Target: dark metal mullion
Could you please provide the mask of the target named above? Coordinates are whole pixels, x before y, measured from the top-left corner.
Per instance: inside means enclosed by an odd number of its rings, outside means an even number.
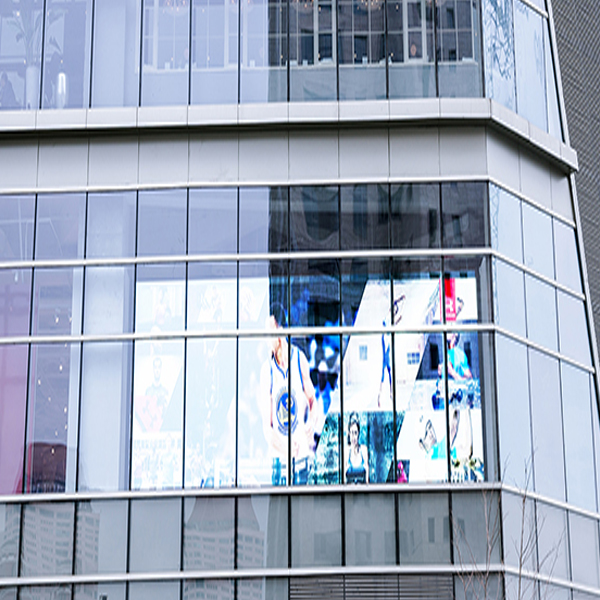
[[[389,75],[389,63],[388,59],[389,55],[388,34],[388,29],[387,8],[388,0],[384,0],[383,4],[384,18],[384,54],[385,66],[386,88],[386,98],[390,100]],[[390,244],[391,242],[391,236],[390,238]]]
[[[139,47],[140,49],[139,66],[138,97],[137,106],[142,106],[142,89],[143,69],[144,59],[143,61],[144,45],[144,19],[146,0],[140,0],[141,9],[140,20],[140,36]]]
[[[42,32],[41,41],[40,72],[40,89],[38,101],[38,109],[42,108],[44,92],[44,83],[45,49],[46,25],[46,8],[48,0],[43,1],[42,13],[41,32]]]
[[[437,1],[439,0],[428,0],[431,2],[431,6],[433,25],[433,43],[434,63],[435,73],[436,95],[439,99],[440,93],[439,87],[438,50],[438,37],[437,16],[438,18]]]
[[[88,107],[92,107],[92,93],[93,79],[94,65],[93,61],[94,57],[94,36],[95,20],[96,0],[91,0],[91,14],[90,37],[90,61],[89,88]]]
[[[286,25],[286,65],[287,87],[287,98],[288,104],[291,100],[291,82],[290,59],[290,44],[291,30],[290,26],[291,10],[291,0],[286,0],[286,8],[287,12]]]
[[[241,82],[242,60],[242,3],[244,0],[238,0],[238,55],[237,66],[238,70],[237,93],[237,101],[239,105],[241,101]],[[239,187],[238,189],[238,198],[239,196]]]
[[[192,74],[193,43],[193,11],[195,0],[191,0],[189,7],[189,28],[188,51],[188,98],[187,102],[191,106]],[[189,187],[188,189],[188,199],[189,197]],[[228,36],[226,40],[228,44]]]
[[[288,486],[294,485],[295,463],[292,467],[293,456],[292,458],[292,427],[290,409],[292,401],[291,378],[291,351],[292,337],[286,334],[287,348],[287,383],[288,389],[287,414],[288,450],[287,462],[288,464]],[[273,401],[271,397],[271,402]]]

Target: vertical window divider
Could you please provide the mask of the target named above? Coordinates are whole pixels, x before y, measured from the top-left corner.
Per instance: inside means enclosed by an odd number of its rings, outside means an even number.
[[[89,89],[87,107],[91,109],[92,103],[93,77],[94,66],[94,62],[95,20],[96,0],[91,0],[91,14],[90,37],[90,64],[89,85]]]
[[[44,80],[45,48],[46,27],[46,23],[47,9],[48,11],[47,5],[50,0],[43,0],[42,10],[41,37],[41,45],[40,68],[40,92],[38,102],[38,109],[42,107],[43,103],[44,87]]]
[[[238,0],[238,49],[237,72],[238,76],[237,85],[237,101],[239,105],[241,102],[241,82],[242,60],[242,25],[243,27],[242,18],[242,4],[244,0]],[[238,189],[238,208],[239,206],[239,187]],[[239,215],[239,207],[238,209],[238,217]],[[238,223],[238,231],[239,229],[239,221]],[[239,249],[239,242],[238,247]]]
[[[238,332],[235,337],[236,347],[236,362],[235,405],[235,449],[234,472],[234,487],[239,487],[239,392],[239,349],[240,305],[239,301],[240,293],[240,279],[239,242],[240,195],[240,188],[237,186],[236,195],[237,200],[236,205],[237,214],[236,221],[236,246],[238,257],[236,261],[236,288],[237,300],[236,304],[237,308],[236,313],[236,328]]]
[[[189,254],[189,216],[190,214],[189,201],[190,192],[188,187],[186,194],[186,257],[185,267],[184,300],[184,332],[183,379],[184,383],[183,387],[182,408],[182,474],[181,487],[185,490],[185,483],[186,435],[187,411],[187,359],[189,338],[187,337],[188,325],[188,299],[189,287],[188,283],[189,261],[186,259]]]
[[[139,65],[138,97],[137,107],[142,106],[142,90],[143,68],[144,61],[143,57],[144,47],[144,24],[145,8],[146,0],[139,0],[141,5],[140,16],[140,37],[139,46],[140,50]],[[137,222],[136,224],[136,238],[137,236]],[[137,242],[136,244],[136,251],[137,249]]]
[[[291,12],[291,0],[286,0],[286,65],[287,87],[287,98],[288,104],[291,100],[291,81],[290,58],[290,44],[291,30],[290,26]],[[289,193],[288,196],[289,199]]]
[[[436,90],[436,97],[439,98],[440,96],[438,53],[439,48],[438,39],[438,16],[439,14],[437,6],[438,0],[424,0],[431,3],[431,10],[433,25],[433,46]]]
[[[192,69],[193,45],[193,19],[194,11],[193,11],[195,0],[191,0],[189,6],[189,23],[188,56],[188,106],[191,105],[192,91]],[[227,10],[227,2],[224,0],[224,10]],[[189,187],[188,189],[188,204],[189,202]],[[186,264],[186,272],[187,270],[187,262]]]

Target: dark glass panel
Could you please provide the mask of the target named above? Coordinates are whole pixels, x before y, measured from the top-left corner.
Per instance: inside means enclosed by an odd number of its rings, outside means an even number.
[[[189,229],[188,254],[215,253],[237,253],[238,193],[236,188],[226,188],[224,189],[192,189],[189,193]]]
[[[391,186],[392,248],[440,248],[440,214],[439,185],[435,184],[403,184]]]
[[[291,249],[308,251],[323,250],[339,250],[339,196],[337,187],[306,187],[291,187],[290,192],[290,231]]]
[[[459,182],[441,184],[442,196],[443,248],[483,247],[489,244],[488,235],[488,212],[487,187],[485,183]]]
[[[240,252],[264,253],[269,252],[288,252],[288,193],[287,188],[271,187],[273,188],[240,188],[239,220],[239,248]]]
[[[346,250],[352,250],[389,248],[389,208],[388,187],[380,185],[341,186],[341,249]]]

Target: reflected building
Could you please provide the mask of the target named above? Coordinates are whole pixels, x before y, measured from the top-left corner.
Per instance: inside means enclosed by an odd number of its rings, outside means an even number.
[[[568,134],[551,0],[0,0],[0,599],[97,600],[396,598],[547,597],[600,598],[600,428],[596,346],[574,177],[579,161]]]

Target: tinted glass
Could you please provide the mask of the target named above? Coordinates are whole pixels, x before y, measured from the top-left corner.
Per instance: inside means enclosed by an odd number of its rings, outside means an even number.
[[[492,262],[494,310],[495,322],[502,327],[525,338],[526,332],[525,301],[525,288],[523,272],[500,260],[494,258]]]
[[[519,262],[523,262],[523,249],[521,215],[521,201],[516,197],[491,183],[489,190],[490,196],[490,215],[491,247],[510,258]]]
[[[553,218],[554,242],[556,273],[556,280],[562,284],[577,292],[582,292],[580,268],[578,256],[575,232],[572,228],[561,222]]]
[[[143,572],[180,570],[181,543],[181,513],[182,499],[159,499],[155,498],[151,500],[132,500],[130,506],[129,571],[134,572]]]
[[[288,250],[288,192],[286,188],[272,187],[274,188],[240,188],[239,219],[240,223],[239,232],[239,252],[253,252],[257,253],[270,252],[284,252]]]
[[[554,258],[552,231],[552,221],[551,217],[526,203],[522,203],[524,250],[524,262],[526,266],[549,278],[554,279]]]
[[[31,259],[33,250],[33,232],[34,206],[35,200],[34,196],[3,196],[0,201],[0,259],[8,261]],[[0,16],[0,22],[7,17]]]
[[[387,186],[375,185],[341,186],[341,248],[351,250],[389,248],[390,233],[389,228],[389,199]]]
[[[20,537],[21,507],[19,504],[2,504],[0,507],[0,535],[3,542],[0,552],[0,560],[2,560],[4,576],[13,577],[17,576]],[[4,599],[2,595],[5,591],[4,589],[0,595]]]
[[[558,350],[557,330],[556,307],[555,288],[525,273],[526,306],[527,316],[527,335],[530,340],[547,348],[556,351]],[[544,310],[538,309],[543,306]]]
[[[544,21],[543,27],[544,37],[544,51],[546,74],[546,86],[548,118],[548,132],[555,137],[562,141],[563,139],[560,114],[559,106],[558,93],[554,68],[554,63],[551,50],[549,26],[548,21]]]
[[[339,196],[337,187],[291,187],[290,192],[290,230],[291,250],[339,250]]]
[[[13,270],[1,269],[0,274],[0,336],[16,336],[29,334],[31,283],[31,269]]]
[[[70,600],[72,596],[71,586],[39,586],[35,587],[22,587],[19,591],[19,598],[27,600]]]
[[[440,189],[438,184],[404,184],[391,187],[391,212],[392,248],[437,248],[440,244],[440,201],[439,197]]]
[[[204,189],[189,190],[189,231],[188,254],[211,253],[237,253],[237,202],[238,194],[235,188],[229,189]]]
[[[221,600],[234,600],[234,591],[235,593],[234,580],[184,580],[183,585],[183,600],[192,600],[196,598],[202,598],[215,597]],[[155,600],[160,600],[162,596],[157,596]],[[238,580],[238,585],[240,585],[241,580]],[[139,600],[142,600],[143,596],[140,596]],[[172,598],[177,598],[177,595]],[[169,597],[167,600],[171,600]]]
[[[469,247],[482,247],[488,244],[487,225],[488,221],[487,210],[487,191],[484,183],[448,183],[441,186],[442,198],[443,246],[448,248]]]
[[[44,43],[43,88],[42,108],[62,109],[67,108],[89,108],[90,59],[92,7],[92,0],[75,0],[67,4],[59,0],[48,0],[46,10]]]
[[[92,75],[92,107],[104,107],[137,106],[139,99],[139,57],[141,14],[141,0],[96,0],[94,7],[94,39]]]
[[[106,600],[126,600],[126,584],[101,583],[97,584],[78,585],[74,586],[74,596],[75,600],[86,600],[90,598],[100,598],[105,595]]]
[[[129,462],[130,422],[132,378],[132,343],[105,342],[107,343],[85,343],[83,349],[80,426],[78,490],[95,490],[110,491],[127,489],[129,485]]]
[[[561,353],[572,358],[585,365],[591,365],[591,358],[587,322],[587,317],[583,301],[575,298],[559,290],[557,291],[558,309],[558,317],[560,349]]]

